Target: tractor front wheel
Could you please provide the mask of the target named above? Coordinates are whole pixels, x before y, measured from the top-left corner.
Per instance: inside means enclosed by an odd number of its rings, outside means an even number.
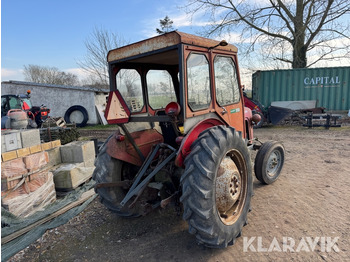
[[[270,184],[274,182],[279,176],[281,172],[284,162],[285,151],[283,146],[280,142],[274,141],[266,141],[261,147],[256,155],[254,169],[256,178],[263,184]]]
[[[185,164],[185,171],[181,178],[182,190],[181,202],[183,203],[184,211],[183,218],[189,223],[189,232],[195,235],[199,243],[209,247],[220,248],[226,247],[233,244],[236,238],[240,236],[243,227],[247,222],[247,215],[249,211],[251,198],[253,190],[252,177],[252,169],[251,165],[250,154],[245,143],[240,134],[234,128],[222,126],[216,126],[201,133],[197,140],[193,143],[190,154],[186,157]]]

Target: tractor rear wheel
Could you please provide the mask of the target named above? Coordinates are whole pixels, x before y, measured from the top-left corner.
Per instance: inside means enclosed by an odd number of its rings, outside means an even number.
[[[183,203],[184,211],[183,218],[189,223],[189,232],[195,235],[199,243],[209,247],[222,248],[234,244],[236,238],[241,235],[242,228],[247,222],[247,215],[249,211],[253,188],[252,170],[251,163],[250,154],[244,141],[239,133],[234,128],[222,126],[217,126],[202,132],[191,148],[191,153],[186,157],[185,164],[185,171],[181,178],[182,190],[181,202]]]
[[[101,183],[107,183],[118,182],[124,180],[125,174],[127,172],[132,168],[131,165],[120,160],[113,158],[106,152],[107,148],[107,143],[113,136],[112,134],[101,147],[98,155],[95,161],[95,169],[92,177],[96,182],[97,185]],[[95,188],[96,193],[100,196],[100,200],[106,207],[120,216],[127,217],[137,217],[141,215],[135,206],[135,208],[128,208],[128,203],[123,207],[119,204],[123,199],[127,191],[121,187],[117,186],[112,187],[107,187]]]

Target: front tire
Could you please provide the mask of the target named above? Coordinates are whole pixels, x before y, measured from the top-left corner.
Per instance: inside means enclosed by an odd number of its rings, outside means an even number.
[[[234,128],[222,126],[217,126],[202,132],[191,148],[191,153],[186,157],[185,164],[185,171],[181,178],[182,190],[182,196],[180,200],[183,204],[184,210],[183,219],[187,221],[189,225],[189,232],[195,235],[199,243],[209,247],[220,248],[226,247],[233,244],[236,238],[240,236],[243,227],[247,222],[247,215],[249,211],[253,187],[252,171],[250,155],[245,143],[240,134]]]
[[[261,147],[256,155],[254,169],[256,178],[263,184],[270,184],[277,180],[280,174],[283,167],[285,156],[285,151],[283,146],[280,142],[274,141],[266,141]]]

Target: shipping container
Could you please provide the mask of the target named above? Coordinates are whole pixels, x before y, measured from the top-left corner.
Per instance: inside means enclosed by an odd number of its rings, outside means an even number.
[[[270,106],[273,101],[289,101],[312,100],[316,100],[316,107],[323,107],[329,111],[350,110],[350,67],[330,67],[328,68],[310,68],[283,70],[259,71],[255,72],[252,77],[252,93],[253,99],[258,101],[266,107]]]

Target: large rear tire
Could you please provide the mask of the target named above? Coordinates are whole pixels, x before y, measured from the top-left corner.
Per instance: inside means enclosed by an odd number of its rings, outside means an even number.
[[[198,242],[208,247],[221,248],[234,244],[236,238],[241,235],[242,227],[246,224],[253,190],[253,184],[250,154],[244,141],[239,133],[234,128],[222,126],[216,126],[201,133],[197,140],[193,143],[190,154],[186,157],[185,164],[185,171],[181,178],[182,190],[182,196],[180,200],[183,204],[184,210],[183,219],[187,221],[189,225],[189,232],[195,235]]]
[[[92,177],[96,182],[96,184],[103,183],[108,183],[122,181],[123,179],[123,172],[127,172],[127,170],[131,168],[131,165],[120,160],[111,157],[107,152],[107,142],[115,136],[111,135],[101,147],[98,155],[95,161],[95,165],[96,167],[92,176]],[[113,187],[95,188],[96,193],[100,196],[100,200],[107,208],[116,213],[120,216],[127,217],[137,217],[141,215],[136,207],[131,209],[127,207],[129,203],[128,203],[123,207],[120,206],[120,201],[122,201],[125,196],[125,191],[122,187]]]

